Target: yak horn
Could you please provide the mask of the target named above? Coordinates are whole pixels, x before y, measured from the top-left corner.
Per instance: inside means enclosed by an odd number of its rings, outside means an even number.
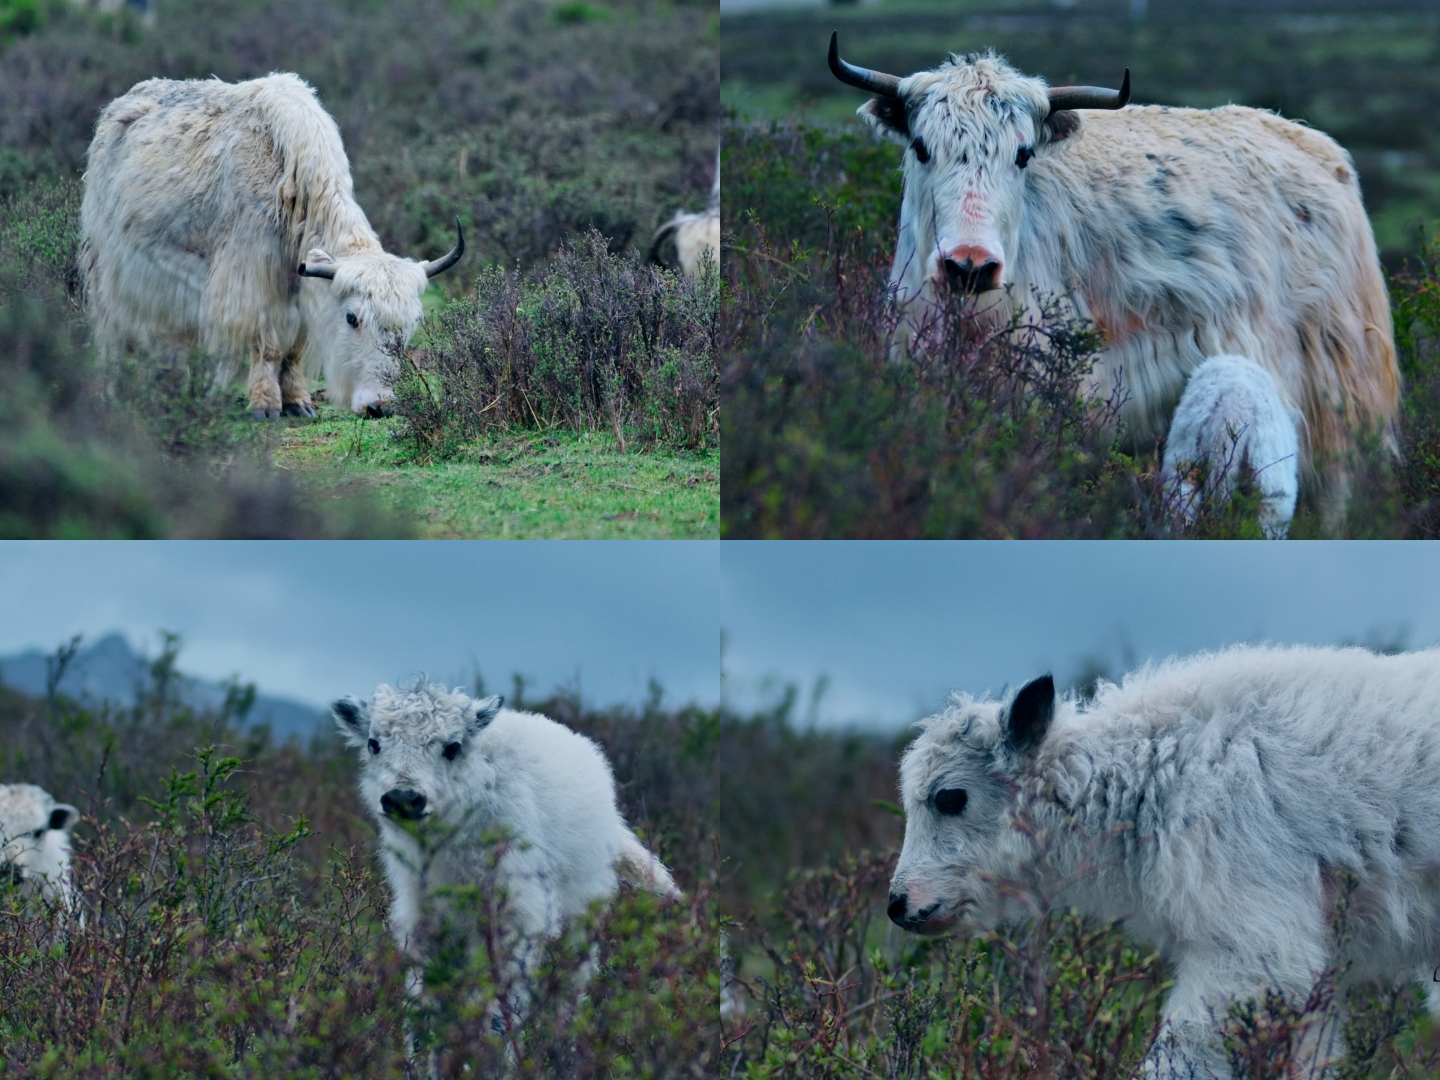
[[[303,262],[297,268],[297,274],[301,276],[334,280],[338,268],[333,264],[317,264],[310,266]]]
[[[457,236],[457,243],[451,251],[439,259],[423,263],[427,277],[433,277],[453,267],[461,258],[465,249],[464,236],[458,216],[456,220]]]
[[[1126,68],[1120,91],[1096,87],[1082,86],[1052,87],[1049,91],[1050,112],[1079,109],[1094,109],[1115,110],[1123,108],[1130,99],[1130,70]]]
[[[883,97],[898,98],[899,77],[852,65],[841,58],[838,51],[838,31],[832,31],[828,60],[831,71],[842,82]]]

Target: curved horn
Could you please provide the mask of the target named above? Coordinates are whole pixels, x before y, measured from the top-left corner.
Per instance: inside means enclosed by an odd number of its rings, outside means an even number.
[[[456,220],[457,236],[457,243],[451,251],[439,259],[423,263],[427,277],[433,277],[453,267],[461,258],[465,249],[464,236],[458,216]]]
[[[1126,68],[1122,85],[1119,91],[1097,87],[1083,86],[1051,87],[1049,91],[1050,112],[1078,109],[1097,109],[1114,110],[1122,108],[1128,103],[1130,96],[1130,70]]]
[[[332,264],[325,265],[321,264],[310,266],[302,262],[297,268],[297,275],[302,276],[329,279],[333,280],[336,275],[337,267]]]
[[[828,58],[831,71],[842,82],[883,97],[898,98],[899,77],[852,65],[841,58],[838,51],[838,31],[832,31]]]

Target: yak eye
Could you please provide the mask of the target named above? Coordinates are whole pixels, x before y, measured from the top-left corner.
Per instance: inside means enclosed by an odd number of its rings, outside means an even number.
[[[445,745],[443,749],[443,754],[446,760],[453,761],[460,754],[461,748],[461,744],[457,742],[453,742]]]
[[[1024,169],[1035,152],[1030,147],[1022,146],[1017,151],[1016,162],[1017,168]]]
[[[930,159],[930,154],[922,138],[917,136],[912,142],[911,147],[914,151],[918,160],[922,163],[927,163]]]
[[[372,755],[378,755],[380,752],[380,746],[377,740],[371,737],[368,742],[369,749]]]
[[[935,805],[938,812],[947,815],[958,815],[963,811],[968,800],[967,792],[963,789],[944,789],[935,794]]]
[[[39,828],[41,829],[36,829],[33,833],[33,837],[36,839],[42,839],[46,830],[43,828]]]
[[[359,320],[356,314],[352,311],[348,311],[346,314],[346,322],[352,327],[358,327],[359,323]]]

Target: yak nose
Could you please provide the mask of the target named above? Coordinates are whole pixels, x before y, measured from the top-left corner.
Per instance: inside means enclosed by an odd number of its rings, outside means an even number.
[[[948,284],[952,290],[964,293],[978,293],[999,289],[1001,282],[1001,260],[982,246],[962,245],[948,252],[943,259],[943,266]]]
[[[905,919],[908,902],[907,894],[890,893],[888,900],[887,915],[894,922],[901,925]]]
[[[411,790],[397,788],[386,792],[381,799],[381,806],[386,815],[408,820],[416,820],[423,817],[427,801],[424,794]]]

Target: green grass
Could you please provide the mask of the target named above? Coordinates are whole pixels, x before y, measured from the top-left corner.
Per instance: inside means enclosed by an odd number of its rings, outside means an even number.
[[[340,480],[361,481],[380,505],[413,522],[421,536],[440,539],[518,538],[551,539],[705,539],[719,536],[719,451],[690,454],[666,449],[621,453],[612,435],[561,430],[492,434],[471,441],[455,458],[430,465],[414,464],[398,435],[399,419],[355,420],[324,406],[319,421],[285,420],[273,458],[276,465],[326,486]]]

